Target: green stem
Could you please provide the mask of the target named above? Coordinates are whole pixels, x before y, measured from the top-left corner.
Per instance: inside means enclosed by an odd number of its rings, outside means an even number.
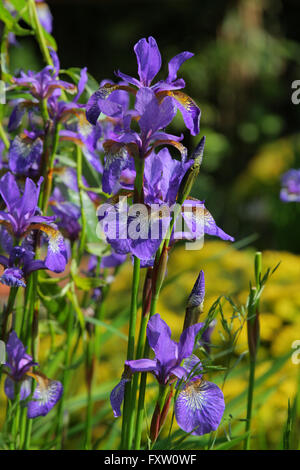
[[[41,51],[45,61],[48,65],[53,65],[52,62],[50,54],[47,46],[44,34],[43,29],[39,20],[37,12],[36,5],[34,0],[28,0],[29,2],[29,13],[31,17],[32,22]]]
[[[55,124],[54,131],[51,153],[44,172],[45,183],[44,187],[43,196],[42,210],[44,215],[46,215],[50,196],[51,195],[53,176],[53,170],[55,157],[59,141],[59,133],[61,125],[58,123]]]
[[[5,146],[5,147],[8,151],[10,145],[9,141],[7,137],[1,122],[0,120],[0,138],[3,142]]]
[[[247,404],[247,408],[246,427],[245,431],[249,433],[246,438],[245,440],[244,449],[246,450],[250,450],[250,436],[251,438],[250,432],[251,426],[252,410],[253,400],[255,381],[255,373],[256,361],[254,360],[250,360],[249,368],[250,366],[249,374],[248,393]]]
[[[84,209],[83,201],[82,178],[82,153],[81,149],[78,145],[76,148],[77,156],[77,182],[79,190],[79,197],[81,212],[81,219],[82,227],[81,231],[79,249],[78,257],[80,261],[80,259],[84,251],[85,246],[86,234],[86,217]]]
[[[134,263],[133,276],[131,300],[131,305],[128,340],[127,355],[127,360],[131,360],[134,359],[135,332],[136,328],[137,312],[138,294],[140,275],[140,260],[136,257],[134,257]],[[131,398],[131,383],[127,381],[125,388],[125,392],[123,412],[122,431],[122,436],[121,445],[122,449],[130,449],[133,436],[133,426],[135,403],[132,403]]]
[[[9,316],[13,309],[18,289],[18,287],[11,287],[10,290],[8,301],[3,314],[2,336],[2,338],[5,342],[6,339],[7,333],[7,327]]]
[[[147,373],[142,373],[141,376],[139,391],[139,396],[137,412],[136,421],[136,425],[134,443],[134,450],[140,450],[143,421],[144,413],[144,409],[145,395],[147,379]],[[159,292],[156,292],[151,301],[150,314],[145,320],[146,325],[148,323],[148,319],[152,317],[156,312],[156,308],[159,296]],[[143,351],[142,357],[147,358],[149,354],[150,349],[148,344],[146,340],[146,334],[144,334],[143,341],[144,346]],[[143,329],[146,328],[143,324]]]
[[[74,318],[73,315],[73,311],[70,304],[68,310],[67,326],[66,347],[65,351],[64,364],[64,368],[62,382],[64,391],[60,400],[59,405],[57,416],[57,433],[56,431],[58,445],[58,449],[63,449],[63,442],[64,420],[64,409],[66,398],[67,387],[69,382],[70,370],[68,369],[70,362],[71,340],[72,339],[73,323]]]

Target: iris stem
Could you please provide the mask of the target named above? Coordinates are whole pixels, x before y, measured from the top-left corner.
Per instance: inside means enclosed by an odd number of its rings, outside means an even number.
[[[68,307],[67,326],[66,347],[65,352],[63,378],[62,376],[63,393],[59,403],[57,418],[57,433],[56,431],[58,445],[58,449],[63,449],[63,442],[64,420],[64,408],[66,396],[67,387],[69,382],[70,370],[68,369],[70,362],[71,341],[72,337],[73,323],[74,318],[73,314],[73,310],[70,303]]]
[[[11,286],[7,304],[4,311],[3,316],[2,336],[2,338],[5,342],[6,339],[7,333],[7,328],[9,316],[13,309],[18,289],[18,287],[12,287]]]
[[[7,137],[1,122],[0,120],[0,137],[4,144],[6,149],[8,150],[10,146],[9,140],[8,137]]]
[[[79,199],[81,211],[81,223],[82,225],[80,238],[79,251],[78,255],[79,261],[83,254],[85,246],[86,234],[86,218],[84,210],[83,200],[82,179],[82,152],[80,147],[76,145],[77,165],[77,182],[79,190]]]
[[[133,360],[134,358],[135,335],[137,315],[137,311],[138,293],[140,277],[140,259],[134,256],[133,280],[132,284],[131,305],[128,340],[127,355],[127,360]],[[133,429],[134,415],[135,403],[132,403],[131,398],[131,383],[127,381],[125,388],[124,407],[123,411],[122,434],[122,438],[121,445],[122,449],[130,449],[131,447],[133,436]]]
[[[147,379],[147,373],[145,372],[141,374],[141,377],[139,391],[139,396],[137,412],[136,420],[136,424],[134,444],[134,450],[140,450],[143,421],[144,411],[145,394]],[[145,320],[147,326],[148,321],[155,313],[158,300],[159,296],[159,292],[156,292],[151,301],[150,314]],[[146,335],[144,332],[144,337],[143,339],[144,343],[144,347],[142,357],[147,358],[149,354],[150,349],[148,344],[146,340]],[[146,326],[143,325],[143,329],[144,329],[146,333]]]
[[[35,1],[33,0],[29,0],[29,13],[33,24],[33,28],[35,31],[37,40],[39,44],[42,54],[47,65],[53,65],[52,62],[50,54],[46,43],[44,32],[38,17]]]
[[[251,287],[248,303],[247,320],[247,327],[249,351],[250,360],[249,365],[248,395],[247,400],[247,411],[245,431],[248,433],[245,439],[244,446],[244,450],[250,450],[251,424],[253,401],[255,382],[255,375],[257,351],[259,346],[259,295],[256,299],[256,294],[260,291],[261,285],[262,257],[261,252],[257,252],[255,256],[254,266],[256,287]]]
[[[135,337],[137,314],[138,294],[140,278],[140,259],[134,256],[134,263],[131,296],[131,302],[128,339],[127,354],[127,360],[134,360]],[[132,444],[133,436],[135,404],[132,400],[131,392],[132,392],[131,382],[127,381],[125,387],[125,391],[123,411],[122,429],[121,438],[121,449],[130,449]],[[134,200],[135,203],[140,203],[143,199],[143,183],[145,162],[143,158],[135,158],[135,162],[136,176],[134,184],[135,191]]]
[[[95,342],[94,331],[92,331],[86,342],[86,380],[88,393],[87,400],[87,404],[85,428],[84,450],[92,450],[92,430],[93,426],[92,417],[93,407],[92,394],[92,390],[94,378],[94,360]]]
[[[49,157],[47,168],[45,168],[44,176],[45,178],[45,183],[44,187],[43,196],[42,210],[44,215],[46,215],[49,201],[51,195],[53,176],[53,170],[55,157],[59,141],[59,132],[61,127],[59,123],[56,123],[54,129],[53,139],[51,153]]]

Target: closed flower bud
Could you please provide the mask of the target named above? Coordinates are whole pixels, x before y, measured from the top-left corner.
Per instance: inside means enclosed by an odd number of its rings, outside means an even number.
[[[195,181],[198,175],[202,161],[203,154],[205,141],[205,137],[203,137],[198,145],[194,151],[191,158],[194,162],[192,166],[188,170],[185,174],[182,180],[179,188],[177,201],[181,206],[189,195],[191,191]]]
[[[198,317],[203,311],[203,307],[205,292],[205,281],[204,274],[203,270],[201,270],[192,290],[187,302],[186,314],[185,317],[183,330],[194,324],[198,322]]]

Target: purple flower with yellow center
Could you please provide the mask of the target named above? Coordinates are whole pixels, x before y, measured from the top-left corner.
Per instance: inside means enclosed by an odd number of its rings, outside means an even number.
[[[193,136],[199,134],[200,109],[192,99],[187,95],[179,90],[185,87],[185,83],[183,79],[177,79],[177,73],[180,67],[185,61],[194,55],[186,51],[175,56],[169,63],[169,73],[167,78],[151,86],[152,81],[159,71],[161,67],[161,55],[154,37],[149,37],[147,41],[144,37],[133,47],[137,58],[139,80],[135,78],[118,71],[117,75],[127,83],[139,89],[151,89],[160,101],[167,97],[172,98],[174,105],[181,112],[187,128],[188,128]],[[100,88],[90,99],[87,106],[87,116],[91,123],[95,123],[101,111],[106,115],[104,102],[113,91],[120,89],[127,89],[122,85],[113,85],[107,84]],[[135,93],[135,89],[128,87],[128,91]]]
[[[190,327],[183,332],[178,343],[171,339],[171,331],[169,327],[161,318],[159,314],[155,314],[150,319],[147,326],[147,336],[149,344],[155,354],[155,359],[141,359],[125,361],[125,367],[130,373],[143,372],[151,372],[156,378],[159,384],[166,385],[171,381],[173,382],[175,378],[181,379],[188,376],[188,370],[181,366],[181,362],[186,358],[192,355],[196,337],[203,326],[203,323],[199,323]],[[120,406],[123,400],[124,383],[128,380],[128,373],[126,377],[122,378],[120,382],[111,393],[111,403],[115,417],[120,416]]]
[[[183,137],[174,136],[163,131],[170,123],[176,114],[176,110],[173,101],[170,97],[165,97],[160,102],[151,88],[142,88],[137,92],[136,97],[135,108],[131,115],[127,114],[123,121],[123,129],[121,129],[104,142],[103,146],[108,163],[112,165],[121,158],[124,162],[129,161],[129,157],[144,158],[148,157],[156,147],[164,145],[170,145],[176,148],[180,151],[182,159],[185,160],[187,153],[186,149],[180,142]],[[130,129],[130,123],[133,115],[137,119],[140,130],[139,134]],[[88,104],[87,107],[87,118],[91,122],[88,111]],[[125,169],[123,164],[122,169]]]
[[[37,206],[42,178],[38,181],[37,186],[30,178],[26,178],[24,190],[22,196],[15,179],[11,173],[7,173],[0,179],[0,193],[7,207],[7,212],[0,211],[0,222],[9,233],[19,239],[28,236],[32,230],[39,230],[46,234],[48,238],[48,251],[44,262],[47,269],[57,272],[62,272],[65,268],[67,261],[67,253],[63,237],[59,231],[50,224],[57,217],[47,217],[39,215],[39,210]]]
[[[50,379],[40,372],[32,372],[32,368],[38,366],[38,363],[34,362],[31,356],[26,353],[26,349],[14,331],[11,331],[6,347],[7,355],[7,361],[5,364],[7,377],[5,381],[4,388],[6,396],[12,401],[16,395],[16,385],[19,384],[20,388],[20,400],[24,400],[30,396],[32,384],[32,378],[38,382],[31,399],[27,402],[27,414],[28,418],[34,418],[40,416],[45,416],[55,405],[61,397],[63,391],[63,387],[61,383]]]
[[[222,418],[225,408],[224,396],[220,388],[215,384],[211,382],[203,380],[201,374],[189,380],[185,383],[179,385],[180,391],[175,402],[175,414],[176,420],[181,429],[188,433],[199,436],[205,434],[215,431],[218,427]]]
[[[121,415],[121,405],[123,401],[126,381],[130,380],[130,374],[138,372],[151,372],[156,378],[160,386],[167,387],[179,379],[178,386],[180,390],[175,405],[175,414],[177,422],[184,431],[199,435],[210,432],[218,427],[224,411],[224,400],[222,392],[215,384],[203,381],[199,372],[202,367],[200,361],[193,353],[196,337],[203,327],[204,323],[198,323],[185,329],[181,335],[178,343],[171,339],[171,331],[169,327],[161,318],[158,313],[150,318],[147,327],[147,336],[149,344],[155,354],[155,359],[142,359],[125,361],[125,372],[121,380],[111,393],[110,399],[115,418]]]
[[[300,169],[291,169],[284,174],[281,181],[282,187],[280,194],[280,199],[284,202],[300,202]]]

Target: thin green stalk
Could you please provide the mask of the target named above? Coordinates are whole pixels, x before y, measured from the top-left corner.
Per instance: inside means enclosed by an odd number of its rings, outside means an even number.
[[[60,400],[59,405],[57,416],[57,420],[56,424],[57,430],[56,434],[57,436],[58,449],[63,449],[63,442],[64,420],[64,409],[66,398],[67,387],[69,382],[70,370],[68,369],[70,362],[71,341],[72,337],[73,323],[74,318],[73,315],[73,311],[70,304],[68,310],[67,327],[66,344],[64,362],[64,367],[62,381],[63,389],[64,391]]]
[[[7,327],[9,316],[12,312],[14,305],[18,289],[18,287],[11,287],[10,290],[8,301],[3,314],[2,336],[2,338],[5,342],[6,339],[7,333]]]
[[[134,360],[135,336],[137,315],[138,293],[140,278],[140,260],[136,257],[134,257],[134,263],[132,284],[131,297],[131,302],[128,339],[127,356],[127,360]],[[135,403],[132,402],[131,397],[131,383],[129,380],[125,386],[125,390],[123,410],[121,442],[121,449],[130,449],[132,444],[134,427],[134,423]],[[134,202],[137,203],[143,202],[143,189],[144,167],[145,163],[144,158],[135,158],[135,162],[136,176],[134,184],[135,193],[134,194]]]
[[[79,251],[78,255],[79,259],[79,261],[84,251],[85,246],[86,234],[86,217],[84,209],[83,201],[82,178],[82,152],[80,147],[76,145],[77,165],[77,182],[79,190],[79,199],[81,211],[81,223],[82,225],[80,238]]]
[[[257,295],[261,287],[262,257],[261,252],[257,252],[255,256],[254,266],[256,287],[251,287],[248,301],[247,322],[247,329],[249,352],[250,359],[249,364],[248,396],[247,399],[247,411],[245,431],[248,433],[244,443],[244,450],[250,450],[251,428],[252,409],[255,384],[255,373],[257,352],[259,347],[259,295]]]
[[[255,375],[256,361],[254,360],[250,360],[249,369],[250,367],[249,374],[248,391],[247,404],[247,408],[246,427],[245,431],[248,432],[250,431],[251,427],[252,410],[255,381]],[[246,450],[250,450],[250,436],[251,438],[250,432],[245,439],[244,449]]]
[[[144,409],[145,395],[147,379],[147,373],[142,373],[141,375],[139,391],[139,396],[137,412],[136,419],[136,425],[134,441],[134,450],[140,450],[143,421],[144,413]],[[156,292],[152,298],[150,312],[149,317],[151,318],[156,312],[156,307],[159,296],[159,292]],[[150,349],[145,337],[144,342],[144,350],[142,356],[144,358],[148,357]]]
[[[3,142],[4,144],[6,149],[8,150],[10,145],[9,140],[7,137],[1,122],[0,120],[0,138]]]
[[[53,176],[53,172],[54,162],[56,154],[59,141],[59,132],[61,127],[59,123],[56,123],[54,129],[52,146],[51,153],[49,157],[47,167],[44,172],[45,182],[43,194],[42,210],[44,215],[46,215],[50,196],[51,195]]]
[[[28,0],[29,2],[29,12],[33,26],[34,29],[36,33],[37,40],[39,44],[41,51],[45,61],[48,65],[53,65],[52,62],[50,54],[48,49],[43,31],[43,29],[40,23],[37,12],[36,5],[34,0]]]
[[[93,410],[92,391],[94,378],[94,354],[95,344],[94,331],[92,331],[86,342],[86,378],[88,394],[87,399],[86,419],[85,424],[85,428],[84,435],[85,433],[84,446],[84,450],[92,450],[92,432],[93,424],[92,420],[93,416],[92,414]]]
[[[134,359],[135,333],[136,327],[137,313],[138,293],[140,277],[140,259],[134,256],[133,280],[132,284],[131,305],[128,339],[127,356],[127,360],[131,360]],[[122,431],[122,435],[121,448],[130,450],[133,436],[133,416],[135,405],[136,404],[131,402],[131,383],[127,381],[125,388],[125,392],[123,412]]]

